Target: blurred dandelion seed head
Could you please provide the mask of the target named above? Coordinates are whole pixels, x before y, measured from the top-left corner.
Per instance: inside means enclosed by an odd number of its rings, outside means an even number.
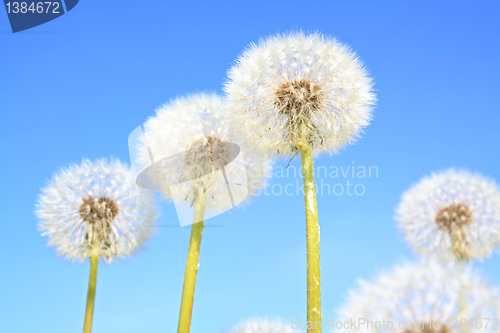
[[[129,167],[117,160],[108,160],[102,159],[95,161],[84,160],[80,165],[72,165],[56,173],[47,186],[43,188],[38,200],[36,213],[40,221],[40,228],[49,240],[49,246],[56,247],[58,254],[72,260],[83,261],[95,253],[110,263],[115,258],[132,254],[141,247],[154,231],[152,225],[156,212],[153,206],[153,199],[148,193],[135,185],[132,173]]]
[[[351,332],[366,332],[374,333],[391,332],[414,333],[444,333],[459,332],[460,317],[472,322],[479,319],[488,318],[497,318],[500,313],[499,290],[487,284],[480,275],[472,271],[471,267],[460,265],[455,262],[446,264],[433,260],[426,259],[415,263],[406,263],[381,273],[378,278],[371,282],[362,280],[358,284],[358,289],[349,292],[346,302],[340,311],[342,320],[364,318],[368,321],[391,322],[393,327],[387,325],[382,327],[374,325],[361,326],[347,330]],[[470,328],[470,333],[481,332],[491,330],[493,326],[487,328],[475,326]],[[460,306],[461,292],[466,300],[466,305],[462,310]],[[406,327],[409,322],[413,327]]]
[[[492,251],[496,249],[500,241],[500,191],[495,182],[478,174],[473,174],[465,170],[458,171],[453,169],[427,176],[403,194],[402,199],[396,210],[396,218],[399,227],[409,243],[415,251],[421,254],[434,255],[444,259],[481,259],[490,255]]]
[[[230,120],[235,128],[241,129],[238,133],[246,147],[259,154],[288,156],[296,152],[301,128],[305,128],[314,153],[327,152],[335,152],[356,139],[370,120],[375,99],[372,89],[372,82],[355,53],[346,46],[333,39],[324,36],[318,33],[312,34],[298,32],[271,37],[260,41],[257,45],[253,44],[245,51],[228,73],[228,80],[225,85],[225,90],[228,96]]]

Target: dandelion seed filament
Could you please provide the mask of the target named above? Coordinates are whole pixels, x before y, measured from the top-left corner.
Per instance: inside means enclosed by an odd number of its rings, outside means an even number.
[[[81,217],[85,222],[89,224],[89,230],[85,237],[90,247],[95,240],[99,241],[106,247],[110,246],[110,237],[111,221],[118,215],[118,207],[114,201],[109,198],[102,196],[98,198],[97,197],[89,196],[88,198],[84,199],[79,211]]]
[[[294,143],[298,141],[300,130],[300,126],[304,125],[310,132],[315,133],[320,140],[323,140],[317,128],[311,121],[311,117],[315,110],[320,110],[324,99],[324,95],[320,86],[308,80],[296,80],[283,83],[276,92],[276,99],[275,106],[281,116],[286,117],[287,126],[287,130],[284,137]]]

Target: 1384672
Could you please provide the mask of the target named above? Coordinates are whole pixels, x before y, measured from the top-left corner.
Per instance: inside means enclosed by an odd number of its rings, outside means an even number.
[[[36,14],[34,13],[43,14],[41,13],[48,14],[60,14],[60,2],[43,1],[45,2],[39,1],[41,2],[9,2],[5,3],[6,8],[9,15],[10,13],[17,14],[19,13],[24,14],[29,13]]]

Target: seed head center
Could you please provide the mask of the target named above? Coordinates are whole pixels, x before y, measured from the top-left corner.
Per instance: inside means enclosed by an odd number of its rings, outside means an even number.
[[[321,108],[324,97],[321,87],[308,80],[296,80],[292,81],[288,81],[282,84],[275,93],[277,98],[275,105],[280,113],[299,112],[305,108],[310,112]]]
[[[89,225],[88,230],[85,236],[85,240],[90,248],[97,241],[101,249],[108,249],[111,245],[111,222],[118,214],[118,207],[116,203],[109,198],[103,196],[99,197],[90,196],[84,200],[80,207],[79,212],[82,219],[84,221]]]
[[[472,222],[472,214],[469,207],[463,204],[453,204],[439,210],[436,216],[436,224],[442,229],[448,232],[451,240],[451,250],[460,261],[465,260],[470,258],[470,245],[467,234],[464,227]]]
[[[300,141],[301,134],[304,130],[308,132],[307,135],[311,145],[313,144],[313,138],[319,139],[322,144],[323,138],[317,127],[312,120],[312,115],[317,111],[323,109],[324,95],[320,86],[308,80],[296,80],[285,82],[279,86],[275,93],[276,99],[274,105],[280,117],[284,118],[286,123],[286,127],[283,134],[284,140],[291,143],[294,149],[298,149],[297,143]]]
[[[224,143],[218,138],[211,136],[204,137],[206,138],[196,140],[192,145],[195,148],[189,151],[188,151],[184,158],[186,162],[189,166],[200,166],[204,167],[208,163],[213,165],[218,163],[225,158],[228,153],[228,149]]]
[[[436,223],[441,227],[448,229],[452,227],[462,227],[472,222],[472,214],[468,206],[463,204],[453,204],[439,210],[436,216]]]
[[[115,202],[109,198],[102,196],[98,198],[98,197],[89,196],[88,198],[84,199],[79,209],[80,215],[84,221],[90,224],[95,224],[101,221],[111,221],[117,216],[118,212],[118,208]]]
[[[207,136],[192,142],[191,147],[183,156],[183,160],[181,164],[184,166],[185,170],[181,171],[183,181],[198,179],[203,176],[213,172],[219,168],[226,165],[231,156],[231,152],[229,146],[219,138],[212,136]]]

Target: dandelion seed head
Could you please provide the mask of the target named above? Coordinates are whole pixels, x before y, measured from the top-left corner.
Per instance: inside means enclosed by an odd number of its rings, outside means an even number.
[[[336,152],[359,137],[362,130],[370,121],[375,98],[372,88],[372,82],[355,53],[346,46],[335,40],[317,33],[309,34],[298,32],[268,38],[250,46],[242,55],[228,73],[228,80],[225,85],[225,90],[228,96],[230,118],[236,128],[242,129],[238,132],[245,146],[259,154],[290,156],[296,152],[302,129],[307,132],[307,137],[314,153],[327,152]]]
[[[228,122],[226,117],[227,105],[223,99],[216,94],[200,93],[174,99],[156,110],[156,114],[144,123],[144,138],[141,161],[142,166],[146,166],[151,163],[149,151],[153,152],[154,160],[158,162],[161,171],[158,181],[165,184],[162,190],[165,197],[172,200],[180,200],[188,205],[193,206],[198,193],[202,191],[207,195],[210,202],[207,206],[207,210],[216,210],[227,204],[227,184],[217,171],[224,169],[228,182],[234,186],[246,186],[249,194],[257,194],[259,190],[265,186],[265,180],[270,176],[270,167],[269,160],[250,154],[240,148],[239,141],[235,140],[234,132],[240,129],[233,130]],[[231,162],[241,154],[243,161],[243,169],[236,167],[231,167]],[[169,186],[182,183],[186,185],[176,189],[175,198]]]
[[[154,232],[152,225],[156,212],[153,205],[153,199],[148,193],[135,185],[133,176],[129,167],[117,160],[100,159],[96,161],[84,160],[80,165],[72,165],[56,173],[47,186],[43,188],[38,200],[36,214],[40,221],[39,226],[43,233],[49,240],[49,245],[57,249],[58,254],[71,260],[80,261],[90,258],[92,254],[96,253],[108,262],[112,262],[115,258],[130,255],[137,251]]]
[[[458,171],[452,169],[426,177],[403,194],[402,199],[396,210],[396,218],[399,227],[408,242],[416,252],[426,255],[435,255],[445,260],[456,258],[460,260],[473,259],[482,259],[490,255],[492,251],[496,249],[500,241],[500,190],[495,182],[478,174],[473,174],[464,170]]]
[[[380,327],[361,325],[355,328],[351,327],[348,331],[354,332],[381,333],[385,332],[418,333],[459,333],[459,321],[453,321],[454,318],[464,318],[470,322],[484,318],[495,318],[500,313],[499,290],[492,287],[478,274],[468,266],[459,265],[453,262],[444,264],[435,260],[422,260],[415,263],[406,263],[396,267],[389,271],[382,272],[376,280],[372,282],[363,280],[358,283],[358,289],[349,292],[347,299],[340,311],[340,317],[344,320],[363,318],[372,322],[379,321],[392,322],[392,329],[387,325]],[[485,327],[471,327],[470,333],[484,331]],[[462,310],[460,306],[461,296],[465,299],[466,305]]]

